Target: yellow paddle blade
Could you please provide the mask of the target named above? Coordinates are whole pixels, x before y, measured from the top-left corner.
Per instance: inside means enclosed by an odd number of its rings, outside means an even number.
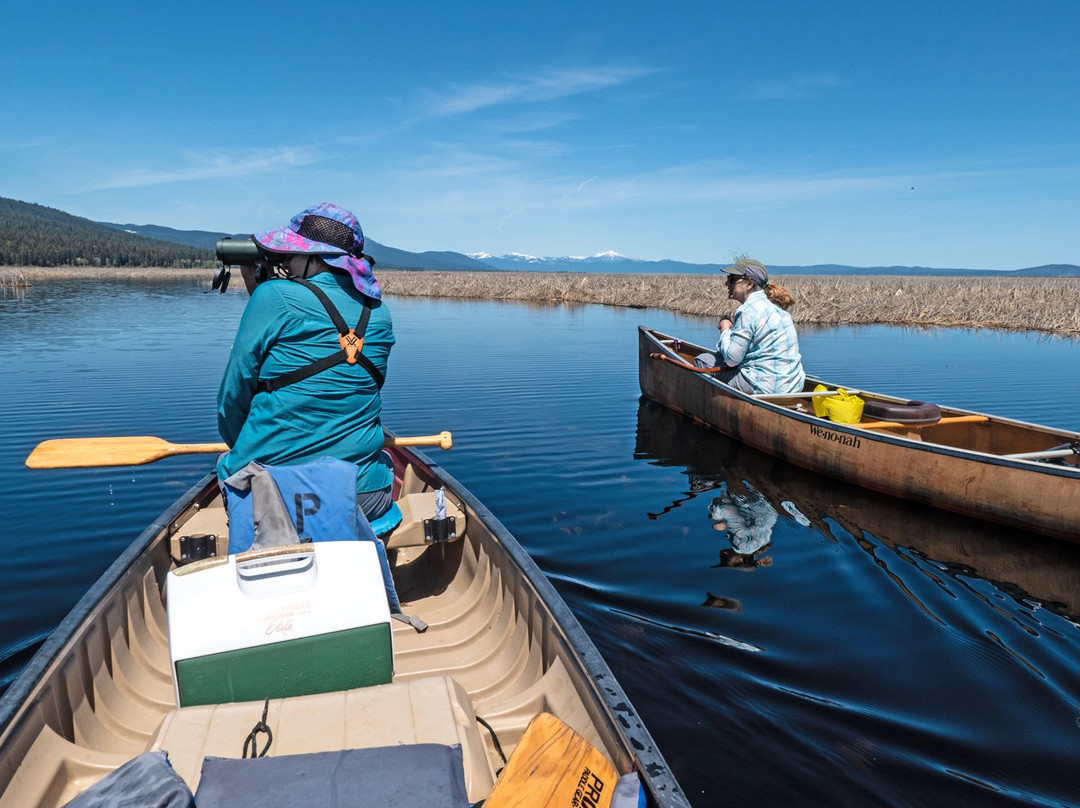
[[[174,454],[217,453],[228,451],[228,447],[225,443],[173,444],[158,437],[140,436],[134,437],[72,438],[47,440],[39,444],[26,459],[26,466],[32,468],[71,468],[138,465],[149,463]]]
[[[529,724],[484,804],[485,808],[565,808],[569,806],[594,806],[598,808],[608,808],[618,777],[616,769],[598,750],[559,719],[547,713],[539,713]]]
[[[71,468],[140,465],[156,461],[168,456],[182,454],[219,453],[228,451],[229,447],[223,443],[174,444],[156,436],[131,437],[71,438],[47,440],[39,444],[25,460],[26,466],[32,468]],[[444,450],[452,449],[452,435],[448,430],[435,435],[400,437],[387,435],[384,442],[386,447],[437,446]]]

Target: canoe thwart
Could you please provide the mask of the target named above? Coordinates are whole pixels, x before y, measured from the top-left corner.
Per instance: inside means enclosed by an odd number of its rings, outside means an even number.
[[[837,395],[837,390],[825,390],[821,391],[805,391],[790,393],[772,393],[752,394],[752,399],[765,401],[776,400],[782,400],[792,398],[801,398],[824,397]],[[844,388],[849,395],[860,395],[862,391]]]

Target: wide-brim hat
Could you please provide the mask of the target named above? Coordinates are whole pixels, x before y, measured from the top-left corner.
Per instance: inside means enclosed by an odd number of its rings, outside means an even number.
[[[759,286],[763,288],[768,285],[769,281],[767,270],[761,262],[754,259],[739,259],[732,266],[726,267],[723,271],[731,275],[746,277],[752,280]]]
[[[381,287],[373,273],[372,263],[363,253],[365,241],[359,222],[351,212],[331,203],[322,203],[311,207],[294,216],[286,226],[254,234],[253,239],[268,252],[283,254],[316,254],[329,265],[346,270],[352,278],[355,287],[364,294],[376,299],[381,299]]]

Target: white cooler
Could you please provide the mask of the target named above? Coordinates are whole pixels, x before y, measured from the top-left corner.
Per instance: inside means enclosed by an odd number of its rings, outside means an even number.
[[[166,594],[171,658],[179,706],[258,700],[343,690],[391,682],[393,670],[390,612],[375,544],[368,541],[341,541],[252,551],[176,569],[168,574]]]

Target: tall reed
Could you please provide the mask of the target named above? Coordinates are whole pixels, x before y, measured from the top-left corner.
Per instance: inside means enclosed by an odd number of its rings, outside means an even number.
[[[797,323],[827,325],[877,324],[982,327],[1080,335],[1080,278],[911,277],[889,276],[842,277],[832,276],[789,276],[777,278],[797,299],[790,312]],[[655,308],[708,317],[730,314],[736,306],[727,296],[723,278],[717,275],[598,274],[506,272],[443,272],[382,270],[378,275],[387,293],[396,295],[493,300],[515,300],[548,303],[588,303],[639,308]]]
[[[1080,278],[914,277],[888,276],[839,277],[835,276],[789,276],[775,278],[790,290],[797,301],[790,311],[797,324],[820,325],[853,325],[876,324],[994,328],[1080,335]],[[721,275],[533,273],[529,272],[452,272],[397,270],[378,267],[376,272],[389,295],[487,300],[511,300],[551,304],[592,304],[669,310],[691,315],[717,317],[734,312],[734,303],[728,299]],[[0,267],[0,288],[25,288],[34,283],[63,278],[188,279],[210,282],[211,270]],[[242,284],[236,278],[233,287],[243,294]]]

